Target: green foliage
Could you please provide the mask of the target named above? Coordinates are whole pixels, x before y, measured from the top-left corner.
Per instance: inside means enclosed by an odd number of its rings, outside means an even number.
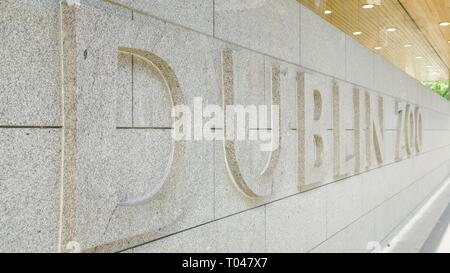
[[[449,98],[450,100],[449,81],[436,81],[434,82],[422,82],[424,85],[430,88],[448,100]]]

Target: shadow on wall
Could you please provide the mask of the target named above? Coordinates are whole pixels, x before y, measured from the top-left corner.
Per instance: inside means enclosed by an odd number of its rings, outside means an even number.
[[[437,93],[448,100],[450,99],[450,92],[449,85],[449,81],[437,81],[433,82],[423,82],[421,83],[430,88]]]

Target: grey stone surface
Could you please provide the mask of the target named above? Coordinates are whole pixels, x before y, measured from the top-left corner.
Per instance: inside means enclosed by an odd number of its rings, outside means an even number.
[[[428,211],[414,223],[410,223],[412,216],[419,211],[424,203],[443,181],[442,177],[436,177],[434,174],[439,172],[444,164],[430,172],[423,177],[415,181],[407,188],[382,205],[375,211],[376,215],[376,226],[377,237],[383,237],[383,244],[388,252],[417,252],[425,240],[430,228],[436,221],[426,217],[433,216],[430,218],[437,217],[434,215],[436,207],[429,212]],[[392,241],[395,236],[406,224],[410,225],[409,229],[403,231],[403,235],[396,242]],[[424,226],[421,222],[426,220],[428,227]],[[428,207],[432,207],[436,204],[434,204]],[[411,233],[414,234],[411,239]],[[387,234],[383,236],[382,233]]]
[[[450,173],[450,108],[448,102],[293,0],[253,1],[82,1],[63,6],[61,19],[58,0],[0,2],[1,53],[0,70],[4,76],[0,81],[0,225],[0,252],[20,252],[67,251],[68,241],[77,241],[84,252],[184,252],[305,252],[365,251],[369,241],[384,241],[418,204],[428,197]],[[277,161],[264,183],[259,179],[271,155],[261,150],[261,141],[238,141],[234,143],[236,162],[226,167],[223,140],[172,141],[171,103],[192,106],[195,97],[201,97],[204,104],[222,105],[232,86],[234,103],[245,105],[280,104],[280,148]],[[413,107],[419,106],[423,117],[423,142],[421,151],[397,158],[395,149],[398,135],[397,102],[403,107],[408,103]],[[366,122],[377,115],[377,96],[383,97],[383,162],[375,165],[372,126]],[[324,169],[314,172],[316,156],[313,134],[321,134],[325,145],[323,156]],[[249,198],[231,178],[229,170],[238,171],[248,187],[263,197]],[[359,156],[359,170],[343,171],[338,163],[354,154]],[[354,118],[354,99],[359,97],[359,125]],[[231,51],[233,56],[232,71],[224,64]],[[217,17],[214,38],[212,17],[214,4]],[[370,148],[372,165],[366,166],[366,152]],[[314,97],[314,90],[320,91],[321,104]],[[320,177],[319,182],[308,185],[314,175]],[[270,131],[259,126],[247,130]],[[278,89],[280,95],[272,96],[272,88]],[[362,147],[353,144],[358,139]]]
[[[431,100],[430,93],[432,92],[430,89],[423,85],[419,85],[419,93],[420,105],[425,108],[431,108]]]
[[[67,135],[72,129],[76,139],[71,143],[68,137],[65,146],[65,160],[73,162],[76,172],[70,181],[76,188],[75,192],[67,183],[65,189],[65,218],[63,246],[69,240],[78,241],[84,251],[113,251],[160,236],[169,230],[175,231],[211,220],[213,216],[213,147],[211,142],[186,142],[180,147],[172,143],[169,130],[142,128],[117,129],[116,96],[120,87],[119,47],[125,46],[144,50],[156,55],[170,65],[178,80],[174,86],[180,87],[187,105],[192,104],[192,98],[210,92],[210,97],[217,94],[215,82],[210,80],[214,72],[211,45],[206,37],[147,17],[134,16],[135,20],[107,13],[92,7],[82,5],[73,7],[64,14],[67,44],[73,43],[75,47],[68,48],[64,55],[69,61],[72,55],[75,63],[65,62],[65,71],[76,73],[76,82],[67,81],[68,90],[73,87],[78,95],[74,112],[66,115]],[[131,206],[119,206],[121,201],[142,196],[150,190],[156,190],[153,196],[147,203]],[[175,172],[169,173],[167,182],[163,179],[168,167],[174,146]],[[154,104],[161,103],[160,96],[149,98]],[[174,79],[166,78],[170,87]],[[67,100],[65,107],[69,107],[73,101]],[[204,48],[203,53],[199,53],[198,48]],[[153,84],[159,79],[151,78]],[[75,196],[74,201],[70,199],[71,194]],[[193,45],[185,47],[186,43]],[[208,100],[208,95],[203,99]]]
[[[118,62],[117,67],[117,81],[119,86],[116,93],[116,127],[133,127],[133,77],[133,73],[132,69],[133,65],[133,55],[126,53],[119,53],[117,61]]]
[[[261,207],[248,211],[244,212],[198,227],[152,242],[136,248],[132,251],[136,253],[144,252],[146,253],[153,252],[245,252],[265,252],[265,208]]]
[[[60,115],[60,69],[59,22],[58,18],[59,8],[59,1],[54,0],[36,1],[23,0],[19,1],[1,1],[0,6],[0,57],[0,125],[61,126]]]
[[[393,78],[392,71],[394,67],[391,63],[382,56],[377,54],[373,54],[373,89],[377,91],[381,92],[385,94],[392,95],[393,89]]]
[[[421,85],[421,83],[415,79],[408,75],[407,82],[407,89],[408,87],[407,94],[407,100],[411,103],[416,104],[421,103],[419,99],[420,99],[418,91],[419,89],[419,85]]]
[[[232,51],[233,65],[233,71],[234,79],[233,83],[234,89],[234,103],[246,106],[249,105],[262,105],[266,104],[266,97],[269,98],[270,92],[269,85],[266,89],[266,78],[270,79],[270,71],[266,71],[265,66],[265,57],[259,54],[241,48],[237,48]]]
[[[297,63],[299,62],[299,17],[300,13],[299,8],[299,3],[294,0],[274,0],[238,1],[216,0],[214,3],[214,26],[215,36],[221,39],[286,60],[287,61]]]
[[[267,205],[266,211],[267,223],[266,231],[267,249],[268,252],[304,252],[308,251],[318,244],[326,239],[326,190],[322,188],[311,190]]]
[[[213,1],[207,0],[156,0],[151,1],[141,0],[115,0],[111,1],[146,14],[152,15],[177,24],[205,33],[212,35],[213,33]]]
[[[398,182],[395,178],[389,179],[389,185],[386,179],[390,178],[386,175],[386,171],[382,168],[377,168],[364,173],[360,175],[360,182],[361,180],[360,189],[360,196],[363,201],[361,205],[363,213],[367,212],[379,205],[385,200],[385,187],[386,185],[389,189],[395,185],[392,184]],[[396,169],[398,175],[400,175],[398,169]]]
[[[280,162],[275,170],[274,177],[273,189],[271,199],[275,200],[298,193],[298,181],[299,177],[298,170],[298,130],[287,130],[282,133],[282,146],[280,154]]]
[[[311,252],[365,252],[369,251],[368,246],[378,242],[383,247],[387,247],[386,251],[392,251],[388,245],[389,241],[396,232],[398,232],[397,227],[400,224],[404,224],[408,216],[427,196],[431,192],[443,181],[444,176],[445,164],[440,163],[441,167],[436,168],[432,167],[424,177],[416,180],[408,180],[411,184],[377,206],[370,210],[364,209],[367,212],[349,225],[327,238],[327,240],[315,247]],[[388,173],[402,172],[400,170],[389,170]],[[435,176],[440,170],[442,174]],[[408,251],[414,251],[412,246]],[[364,183],[364,176],[360,178]],[[400,250],[401,245],[395,247]],[[420,235],[415,239],[420,239]],[[404,247],[402,251],[407,251]],[[390,183],[395,182],[392,179]],[[370,190],[373,193],[375,189]],[[365,202],[365,197],[362,198]]]
[[[222,141],[216,141],[215,145],[214,156],[215,165],[214,168],[215,172],[214,177],[215,191],[214,195],[215,219],[219,218],[251,208],[253,208],[266,202],[268,202],[270,195],[266,197],[255,198],[255,199],[246,197],[233,182],[225,164],[225,156]],[[267,152],[260,152],[258,141],[239,141],[237,144],[237,157],[238,163],[241,168],[241,172],[244,178],[252,187],[254,189],[258,190],[258,185],[255,180],[255,178],[264,168],[267,158]]]
[[[363,211],[363,201],[364,201],[361,189],[362,185],[361,176],[353,176],[338,182],[332,183],[326,186],[326,225],[327,237],[330,237],[362,215]]]
[[[406,100],[407,98],[407,86],[406,81],[408,77],[405,73],[398,68],[397,67],[393,67],[392,73],[393,81],[393,91],[392,96],[402,99]]]
[[[119,5],[114,1],[104,0],[76,0],[76,3],[75,1],[69,2],[71,1],[66,1],[71,3],[72,4],[77,5],[77,3],[83,5],[91,6],[109,13],[112,14],[129,17],[132,18],[133,14],[132,10]]]
[[[374,213],[370,213],[362,217],[333,236],[329,238],[321,244],[316,247],[311,251],[314,253],[320,253],[324,252],[329,253],[345,253],[364,252],[368,252],[367,246],[369,242],[375,241],[375,229],[373,224],[374,220]]]
[[[406,101],[394,97],[388,96],[384,96],[383,99],[384,103],[385,123],[385,129],[388,130],[397,130],[398,122],[398,114],[399,106],[405,105]]]
[[[300,18],[301,22],[300,33],[301,40],[300,41],[300,64],[308,68],[330,75],[335,76],[341,79],[345,79],[346,75],[345,66],[346,68],[346,61],[345,57],[346,47],[345,45],[346,41],[345,34],[313,12],[301,4],[301,14]]]
[[[346,47],[346,79],[351,82],[368,88],[372,89],[373,87],[374,65],[373,58],[374,53],[366,47],[350,36],[346,35],[346,39],[345,43]]]
[[[0,223],[1,227],[0,232],[0,252],[56,252],[58,247],[59,198],[60,184],[60,129],[6,129],[2,128],[0,132]]]
[[[390,131],[385,131],[384,145],[386,146],[385,152],[384,157],[385,155],[384,165],[390,164],[396,160],[397,160],[396,148],[397,146],[397,134],[398,134],[396,130],[388,130]]]
[[[300,69],[297,66],[281,63],[281,67],[280,96],[280,108],[281,120],[280,127],[282,131],[297,129],[297,101],[291,98],[297,96],[297,74]],[[266,61],[266,65],[272,63],[280,63],[267,57]]]
[[[144,61],[138,58],[133,58],[133,69],[132,73],[133,81],[133,95],[132,99],[133,103],[132,110],[133,126],[140,127],[170,127],[172,123],[171,118],[171,105],[169,92],[167,89],[165,81],[159,74],[158,70],[154,67],[149,65]]]

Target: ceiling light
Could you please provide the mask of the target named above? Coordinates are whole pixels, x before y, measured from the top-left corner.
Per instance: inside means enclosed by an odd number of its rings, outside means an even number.
[[[417,56],[416,59],[423,59],[425,57],[421,56]]]
[[[427,68],[431,68],[433,66],[429,65],[424,66]]]
[[[386,29],[386,31],[391,32],[397,31],[398,29],[394,27],[390,27]]]
[[[449,26],[450,24],[450,22],[442,22],[438,24],[441,26]]]
[[[357,36],[362,34],[362,32],[360,31],[355,31],[357,32],[353,32],[353,35]]]
[[[372,4],[366,4],[362,5],[362,8],[366,9],[370,9],[374,7],[374,5]]]
[[[330,14],[333,12],[330,10],[325,10],[324,13],[326,14]]]
[[[412,47],[412,44],[405,44],[404,47],[408,48]]]
[[[379,50],[383,48],[379,46],[377,46],[373,48],[376,50]]]

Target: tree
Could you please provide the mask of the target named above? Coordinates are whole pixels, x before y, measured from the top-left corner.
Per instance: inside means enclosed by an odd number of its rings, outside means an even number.
[[[448,100],[450,99],[449,82],[450,81],[437,81],[433,82],[422,82],[424,85],[430,88],[434,91],[442,96]]]

